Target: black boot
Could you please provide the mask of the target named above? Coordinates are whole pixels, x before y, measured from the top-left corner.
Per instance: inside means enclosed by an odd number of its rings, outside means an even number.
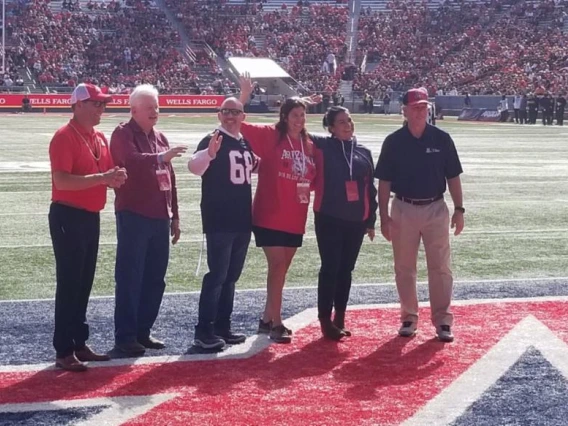
[[[327,318],[328,319],[320,319],[321,329],[323,336],[331,340],[338,341],[347,335],[343,331],[338,328],[332,323],[331,319]]]
[[[353,334],[350,331],[345,329],[345,312],[340,312],[336,311],[334,317],[333,324],[345,334],[345,336],[349,337]]]

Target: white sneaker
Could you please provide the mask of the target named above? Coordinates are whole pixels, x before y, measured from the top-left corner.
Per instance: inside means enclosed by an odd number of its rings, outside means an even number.
[[[438,337],[440,341],[445,342],[452,342],[454,341],[454,337],[451,331],[451,327],[448,325],[441,325],[437,327],[436,328],[436,332]]]
[[[415,335],[417,331],[417,325],[415,322],[409,321],[404,321],[398,331],[399,336],[404,337],[411,337]]]

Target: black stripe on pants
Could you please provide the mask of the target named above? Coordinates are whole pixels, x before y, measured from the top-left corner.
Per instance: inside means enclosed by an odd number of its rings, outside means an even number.
[[[55,301],[55,328],[53,342],[58,358],[67,356],[84,346],[89,336],[89,329],[86,319],[86,311],[94,279],[98,250],[100,230],[100,218],[99,214],[58,204],[52,203],[49,214],[49,223],[56,263],[56,277],[57,283]]]
[[[326,319],[331,317],[332,308],[335,307],[336,312],[345,312],[348,302],[352,279],[352,272],[355,266],[366,229],[364,222],[349,222],[318,213],[315,213],[315,228],[321,264],[318,280],[318,318]]]

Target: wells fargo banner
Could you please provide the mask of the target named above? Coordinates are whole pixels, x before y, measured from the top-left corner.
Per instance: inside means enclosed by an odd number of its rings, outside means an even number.
[[[197,109],[211,109],[220,107],[225,97],[217,95],[159,95],[159,104],[160,108]],[[37,109],[50,108],[70,108],[70,94],[27,94],[33,108]],[[21,108],[24,94],[0,94],[0,108]],[[107,108],[129,108],[129,95],[113,95],[113,101],[108,104]]]

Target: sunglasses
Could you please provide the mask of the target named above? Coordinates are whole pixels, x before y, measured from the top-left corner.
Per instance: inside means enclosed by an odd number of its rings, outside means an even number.
[[[83,102],[86,102],[91,103],[95,108],[106,107],[107,103],[103,101],[97,101],[87,100]]]
[[[231,115],[232,116],[238,116],[244,112],[242,110],[234,109],[230,109],[224,108],[220,110],[220,111],[222,115],[227,116]]]

